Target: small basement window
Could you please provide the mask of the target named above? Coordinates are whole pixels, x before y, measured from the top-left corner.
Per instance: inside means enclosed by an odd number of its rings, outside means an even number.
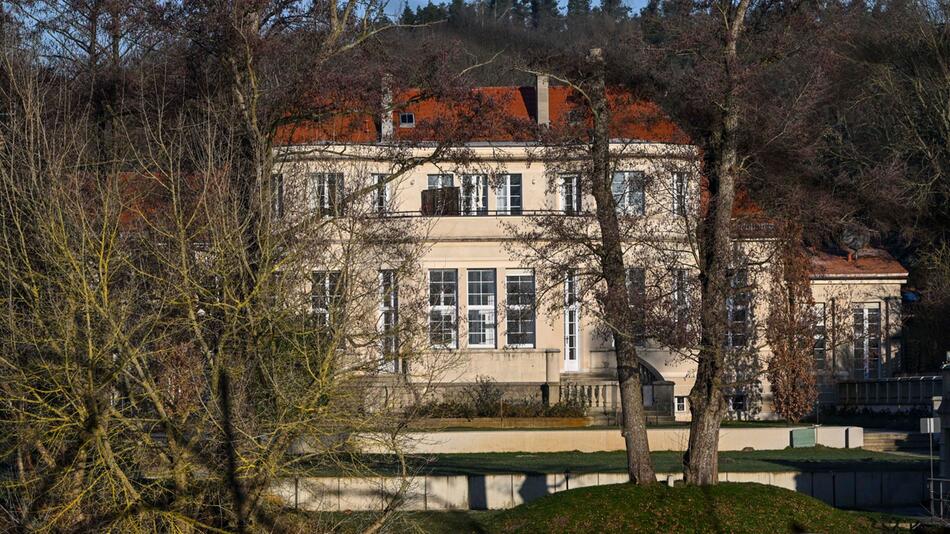
[[[411,128],[415,126],[415,121],[413,112],[401,112],[399,115],[399,128]]]
[[[686,412],[686,402],[687,396],[676,396],[675,399],[676,407],[675,405],[676,412]]]

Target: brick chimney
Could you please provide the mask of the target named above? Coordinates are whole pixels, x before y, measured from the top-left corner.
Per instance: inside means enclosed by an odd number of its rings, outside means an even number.
[[[392,140],[394,136],[393,109],[392,76],[388,74],[383,76],[381,84],[381,100],[380,131],[380,142],[387,142]]]
[[[550,126],[550,108],[549,77],[546,75],[537,75],[536,80],[537,112],[537,121],[539,125],[546,126]]]

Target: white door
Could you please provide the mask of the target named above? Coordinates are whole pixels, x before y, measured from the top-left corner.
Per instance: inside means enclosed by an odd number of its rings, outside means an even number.
[[[564,371],[569,372],[575,372],[580,370],[579,353],[580,355],[580,325],[579,316],[580,308],[577,296],[577,279],[576,274],[572,273],[566,277],[565,284],[565,300],[564,323],[565,331],[564,354]]]

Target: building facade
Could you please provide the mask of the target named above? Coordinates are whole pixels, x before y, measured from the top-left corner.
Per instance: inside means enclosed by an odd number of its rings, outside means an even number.
[[[414,350],[443,356],[438,373],[423,371],[431,357],[401,362],[397,355],[381,364],[378,380],[415,380],[445,395],[487,376],[513,397],[538,397],[549,403],[572,399],[588,406],[592,414],[612,414],[618,407],[614,350],[596,305],[597,284],[584,282],[589,259],[578,253],[575,270],[562,268],[571,262],[558,257],[561,275],[548,266],[538,244],[551,237],[539,230],[573,225],[580,235],[590,231],[594,202],[583,182],[584,153],[556,147],[543,139],[489,133],[444,152],[438,143],[417,142],[412,136],[446,111],[424,100],[405,105],[381,118],[307,128],[288,134],[280,152],[272,208],[287,220],[315,212],[329,219],[360,218],[372,225],[409,224],[419,245],[416,270],[404,275],[381,259],[378,321],[382,329],[392,328],[398,321],[423,315],[424,342]],[[684,321],[696,303],[694,227],[702,197],[696,148],[651,105],[611,100],[617,118],[612,125],[613,191],[629,243],[625,255],[631,301],[643,308],[638,314],[658,331]],[[908,273],[884,253],[865,251],[854,258],[815,253],[811,281],[816,308],[815,364],[821,381],[829,395],[835,379],[888,377],[899,358],[900,288]],[[735,239],[747,266],[735,270],[737,285],[748,289],[729,297],[728,343],[755,361],[749,368],[758,393],[753,398],[738,389],[729,395],[736,416],[770,417],[769,386],[762,376],[770,353],[761,336],[766,303],[754,294],[768,290],[770,238],[767,232]],[[645,329],[638,345],[646,411],[657,418],[685,420],[689,417],[688,397],[695,371],[694,350],[688,346],[673,347]],[[481,89],[505,116],[545,130],[578,121],[570,90],[541,81],[534,87]],[[315,264],[311,292],[322,295],[333,293],[340,267],[322,267]],[[381,353],[400,355],[395,335]],[[411,311],[400,307],[417,296]]]

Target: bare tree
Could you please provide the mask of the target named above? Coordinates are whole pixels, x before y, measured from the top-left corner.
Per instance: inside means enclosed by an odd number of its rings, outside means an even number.
[[[744,261],[735,242],[740,192],[750,193],[766,207],[782,206],[776,191],[783,191],[780,185],[770,188],[781,177],[794,184],[795,173],[810,171],[805,165],[784,169],[778,162],[807,161],[808,145],[808,125],[801,120],[815,111],[822,63],[812,54],[817,39],[802,36],[815,25],[813,13],[802,4],[773,4],[742,0],[710,3],[661,4],[650,20],[646,54],[629,54],[640,61],[630,69],[644,73],[657,86],[649,92],[686,131],[702,153],[703,199],[696,227],[696,267],[698,272],[697,367],[695,383],[689,397],[691,417],[690,439],[684,459],[684,472],[688,484],[715,484],[718,480],[718,445],[720,422],[728,413],[729,368],[735,353],[730,346],[729,303],[735,295],[735,274]],[[773,68],[778,64],[796,66],[778,83]],[[788,31],[791,27],[801,28],[801,34]],[[759,188],[770,193],[758,196]],[[776,98],[775,94],[785,94],[789,98]]]
[[[773,263],[768,298],[768,315],[766,323],[766,338],[771,351],[767,375],[771,386],[774,411],[790,422],[798,422],[812,411],[817,397],[817,375],[814,358],[817,319],[810,284],[811,262],[801,245],[800,232],[792,232],[781,244],[781,250]]]
[[[155,85],[155,95],[122,102],[128,112],[112,126],[123,149],[104,161],[85,117],[71,114],[74,95],[30,55],[5,51],[3,100],[5,107],[0,167],[4,195],[2,248],[4,321],[3,408],[11,416],[3,437],[17,476],[3,498],[10,528],[113,531],[194,530],[279,530],[287,526],[273,499],[286,478],[325,468],[363,474],[372,469],[358,455],[370,439],[395,456],[398,469],[410,474],[402,457],[403,433],[411,417],[398,401],[419,395],[419,388],[395,371],[398,365],[413,369],[412,382],[424,384],[442,369],[436,355],[425,354],[424,289],[414,286],[427,228],[405,219],[379,220],[375,208],[379,172],[393,182],[425,162],[467,157],[464,149],[448,150],[484,127],[470,106],[454,122],[420,126],[419,132],[444,135],[360,146],[319,142],[309,147],[277,147],[285,128],[307,120],[315,128],[334,120],[365,120],[393,109],[381,104],[379,77],[372,97],[333,101],[333,85],[323,96],[304,89],[290,92],[308,106],[289,106],[290,97],[274,102],[259,84],[273,65],[255,56],[266,43],[251,38],[276,27],[256,24],[254,13],[215,11],[239,46],[212,38],[195,46],[216,42],[227,83],[182,103],[177,79]],[[337,32],[323,51],[324,73],[333,71],[327,63],[377,31],[376,25],[354,25],[354,6],[334,6]],[[464,72],[438,82],[442,93],[469,99]],[[379,306],[398,297],[403,314],[383,321]],[[378,529],[398,505],[399,490],[370,529]],[[348,182],[333,181],[331,164],[347,170]],[[315,176],[322,176],[325,195],[314,196]],[[381,380],[389,397],[376,394]]]
[[[617,361],[617,371],[621,399],[622,427],[627,453],[627,468],[631,481],[640,484],[653,484],[656,479],[647,439],[646,424],[641,392],[640,369],[641,364],[637,356],[634,332],[638,329],[631,306],[623,255],[623,246],[612,185],[613,168],[610,164],[610,117],[605,82],[603,51],[594,48],[590,57],[594,74],[587,97],[593,118],[593,128],[590,147],[592,155],[590,179],[591,191],[596,203],[596,215],[600,232],[600,268],[606,288],[600,303],[604,309],[604,316],[614,342]]]
[[[658,336],[651,312],[659,309],[658,302],[669,303],[667,268],[681,261],[687,265],[682,247],[665,248],[670,243],[659,236],[670,228],[650,222],[670,213],[642,213],[627,201],[628,192],[617,193],[614,183],[615,174],[636,157],[677,160],[680,170],[695,168],[688,161],[695,156],[686,146],[659,146],[647,155],[641,152],[642,146],[630,140],[619,143],[611,138],[610,125],[632,120],[627,112],[615,120],[610,111],[640,105],[627,95],[610,95],[605,84],[605,59],[600,49],[592,50],[586,65],[570,76],[558,75],[554,77],[576,92],[575,117],[553,126],[543,135],[543,144],[536,157],[546,165],[547,190],[564,205],[552,205],[549,213],[532,216],[523,226],[511,228],[518,237],[511,253],[540,272],[540,297],[547,302],[553,316],[559,316],[564,306],[573,306],[572,300],[596,303],[585,312],[593,314],[616,355],[616,369],[619,386],[622,432],[625,439],[629,480],[639,484],[653,484],[656,479],[649,451],[641,386],[642,363],[637,354],[639,346],[650,333]],[[629,187],[651,192],[655,185],[647,173]],[[661,273],[648,292],[646,272]],[[583,196],[594,199],[593,212],[581,206]],[[632,118],[641,121],[662,120],[658,116]],[[639,255],[640,262],[630,260]]]

